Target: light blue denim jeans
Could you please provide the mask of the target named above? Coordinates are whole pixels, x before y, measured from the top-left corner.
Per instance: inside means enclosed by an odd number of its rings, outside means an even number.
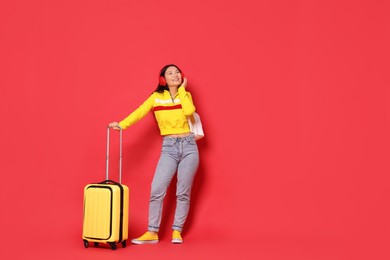
[[[169,185],[177,171],[176,207],[174,221],[172,229],[181,231],[188,215],[190,204],[190,197],[193,181],[199,165],[199,157],[198,148],[194,136],[190,134],[190,136],[179,138],[167,137],[163,137],[162,150],[151,186],[151,193],[149,207],[148,231],[158,232],[160,227],[163,204],[163,200],[166,194]]]

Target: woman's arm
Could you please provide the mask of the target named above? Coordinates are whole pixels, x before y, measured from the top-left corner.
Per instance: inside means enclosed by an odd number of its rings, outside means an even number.
[[[182,85],[178,88],[178,94],[181,101],[182,109],[184,113],[185,116],[190,116],[194,113],[196,109],[193,103],[192,97],[190,93],[186,91],[187,82],[187,78],[184,78]]]
[[[154,97],[153,93],[150,97],[135,110],[129,115],[124,119],[118,123],[119,122],[113,122],[108,125],[110,127],[116,130],[120,130],[121,129],[125,130],[126,129],[140,120],[145,117],[152,108],[153,106]]]

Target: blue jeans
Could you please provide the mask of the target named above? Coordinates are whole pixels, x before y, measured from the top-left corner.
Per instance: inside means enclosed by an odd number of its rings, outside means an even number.
[[[168,187],[172,179],[177,171],[177,187],[176,194],[177,198],[175,215],[172,229],[182,231],[182,229],[187,217],[190,205],[190,195],[193,182],[199,163],[199,155],[197,145],[193,135],[181,138],[163,137],[162,149],[151,187],[151,193],[149,207],[148,231],[158,232],[160,227],[163,203]]]

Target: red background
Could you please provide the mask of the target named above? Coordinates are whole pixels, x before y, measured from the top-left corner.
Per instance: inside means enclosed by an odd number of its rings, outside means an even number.
[[[166,259],[389,259],[389,151],[390,93],[389,88],[390,4],[387,0],[321,1],[253,0],[177,1],[40,0],[34,1],[13,0],[0,2],[1,104],[1,222],[0,255],[2,259],[136,259],[153,257]],[[170,244],[170,230],[174,208],[174,184],[167,197],[159,245],[129,247],[115,251],[93,247],[85,249],[81,240],[83,191],[84,185],[104,179],[106,126],[109,122],[122,119],[146,99],[156,86],[158,72],[166,63],[175,63],[186,73],[197,110],[201,114],[206,137],[199,142],[201,165],[194,185],[192,207],[184,234],[185,243],[179,246]],[[124,133],[124,183],[130,187],[130,239],[145,232],[150,183],[159,154],[161,141],[156,124],[151,114]],[[118,154],[113,142],[110,174],[116,179]]]

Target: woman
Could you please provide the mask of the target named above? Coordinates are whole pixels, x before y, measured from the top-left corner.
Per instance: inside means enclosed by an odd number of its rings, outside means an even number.
[[[171,64],[165,66],[160,72],[159,84],[156,89],[146,101],[127,117],[120,122],[112,122],[108,126],[116,130],[125,129],[132,125],[147,115],[150,110],[153,110],[161,134],[163,138],[161,155],[157,165],[151,187],[151,192],[149,206],[148,230],[141,237],[132,240],[132,244],[151,244],[159,242],[158,233],[160,227],[163,201],[168,187],[172,179],[177,172],[176,210],[172,230],[172,243],[183,243],[183,239],[181,233],[188,214],[190,203],[190,195],[194,177],[198,168],[199,162],[198,148],[193,134],[191,134],[187,119],[190,116],[195,112],[195,107],[193,103],[191,94],[186,90],[187,84],[187,80],[182,72],[176,65]]]

